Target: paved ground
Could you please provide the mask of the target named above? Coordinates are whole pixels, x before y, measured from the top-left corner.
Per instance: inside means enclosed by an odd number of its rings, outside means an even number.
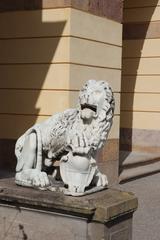
[[[133,226],[133,240],[160,240],[160,173],[142,178],[123,184],[121,184],[121,188],[125,190],[134,192],[138,198],[139,202],[139,206],[137,211],[136,211],[134,215]]]

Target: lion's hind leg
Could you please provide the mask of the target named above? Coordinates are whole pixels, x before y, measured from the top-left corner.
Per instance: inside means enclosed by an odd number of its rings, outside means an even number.
[[[30,186],[44,187],[49,185],[49,181],[46,173],[45,172],[41,172],[41,169],[36,169],[37,159],[37,136],[35,132],[32,132],[26,136],[21,154],[20,158],[17,164],[16,170],[17,172],[15,177],[17,185]]]

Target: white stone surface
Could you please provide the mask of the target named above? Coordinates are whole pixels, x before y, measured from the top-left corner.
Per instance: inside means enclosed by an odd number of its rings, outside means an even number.
[[[16,183],[23,186],[30,186],[44,188],[48,187],[50,184],[49,178],[45,172],[46,167],[48,168],[54,165],[54,161],[58,159],[60,160],[60,172],[62,180],[69,188],[65,189],[64,193],[77,196],[87,193],[86,187],[100,189],[108,184],[107,178],[105,175],[101,174],[97,167],[96,158],[97,151],[102,148],[107,137],[112,124],[114,109],[114,99],[112,91],[107,82],[101,81],[89,80],[83,87],[79,95],[78,107],[74,109],[69,109],[61,113],[54,115],[44,122],[35,125],[28,130],[17,140],[15,152],[17,158],[16,175]]]

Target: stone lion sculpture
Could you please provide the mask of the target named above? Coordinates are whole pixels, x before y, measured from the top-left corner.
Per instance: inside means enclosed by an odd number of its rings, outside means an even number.
[[[64,193],[75,196],[83,195],[92,191],[96,191],[105,187],[108,183],[106,175],[102,174],[99,170],[96,163],[96,155],[99,149],[101,149],[105,142],[112,124],[115,103],[112,91],[108,83],[104,81],[89,80],[83,87],[80,92],[79,95],[78,107],[74,109],[69,109],[61,113],[58,113],[52,116],[45,121],[39,124],[36,124],[29,129],[17,140],[15,148],[15,154],[17,158],[17,162],[15,180],[18,185],[42,188],[49,188],[51,184],[50,178],[48,177],[46,169],[54,168],[54,163],[56,159],[60,160],[60,175],[65,186],[63,189]],[[52,173],[52,177],[56,177],[56,170]]]

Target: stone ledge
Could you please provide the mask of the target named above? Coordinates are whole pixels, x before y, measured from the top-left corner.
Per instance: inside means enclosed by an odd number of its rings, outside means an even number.
[[[138,202],[136,197],[131,193],[122,191],[115,189],[107,189],[97,193],[92,194],[87,196],[79,197],[75,197],[65,196],[61,193],[57,193],[48,191],[42,191],[34,189],[21,187],[17,186],[14,182],[14,178],[9,178],[5,179],[0,179],[0,203],[3,204],[13,205],[20,208],[21,207],[33,208],[43,210],[50,212],[56,212],[65,214],[69,214],[73,216],[77,216],[81,217],[98,222],[106,223],[125,214],[134,212],[137,208]]]

